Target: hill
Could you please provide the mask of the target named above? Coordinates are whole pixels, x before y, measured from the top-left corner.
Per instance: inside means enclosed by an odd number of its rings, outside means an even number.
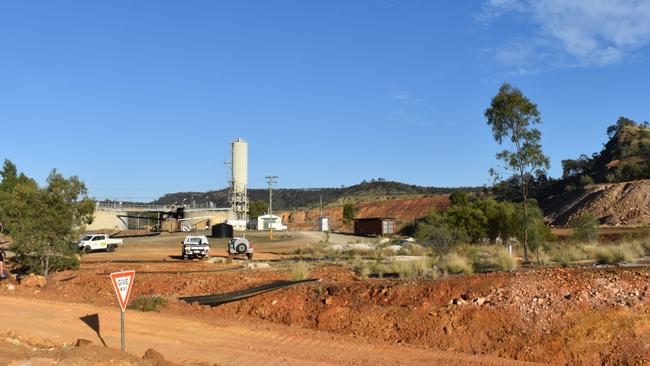
[[[590,157],[583,155],[577,159],[562,160],[563,172],[563,178],[588,177],[596,183],[611,183],[650,178],[650,127],[647,122],[637,123],[621,116],[616,123],[607,129],[608,141],[600,153],[595,153]]]
[[[273,208],[279,210],[290,210],[302,208],[318,207],[322,195],[324,205],[341,205],[345,203],[357,203],[381,199],[401,197],[401,198],[448,194],[459,188],[436,187],[426,187],[379,179],[346,187],[336,188],[306,188],[298,189],[278,188],[273,190]],[[206,192],[187,192],[169,193],[150,203],[153,204],[179,204],[184,203],[188,204],[193,202],[199,204],[211,202],[220,207],[228,207],[228,189],[224,189]],[[268,189],[253,188],[248,190],[250,202],[259,201],[268,201]],[[483,187],[467,187],[462,189],[469,192],[476,192],[481,191]]]
[[[577,159],[562,160],[563,172],[562,179],[548,181],[536,187],[535,195],[544,210],[547,222],[559,226],[570,225],[574,219],[585,214],[595,215],[603,225],[641,225],[650,224],[650,127],[647,122],[639,123],[621,116],[616,123],[607,129],[608,140],[601,152],[592,154],[592,156],[582,155]]]

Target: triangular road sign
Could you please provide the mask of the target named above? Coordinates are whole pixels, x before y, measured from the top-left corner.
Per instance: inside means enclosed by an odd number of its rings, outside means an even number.
[[[130,270],[132,271],[127,271],[111,273],[110,276],[117,298],[122,311],[125,311],[126,309],[129,297],[133,284],[135,274],[135,270]]]

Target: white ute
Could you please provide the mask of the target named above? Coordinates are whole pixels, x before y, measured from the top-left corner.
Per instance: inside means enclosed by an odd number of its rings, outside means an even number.
[[[112,239],[106,234],[100,233],[102,234],[90,234],[84,235],[78,243],[78,247],[79,251],[84,251],[85,253],[89,253],[96,250],[105,250],[109,252],[113,252],[123,243],[122,239]]]
[[[181,242],[182,246],[182,250],[181,255],[184,260],[190,258],[203,258],[207,257],[209,252],[210,246],[208,240],[206,236],[190,236],[192,235],[184,237],[186,238]]]
[[[253,257],[254,249],[253,242],[251,242],[247,239],[242,237],[237,237],[229,240],[228,244],[227,253],[229,257],[234,255],[238,255],[245,254],[248,259],[252,261]]]

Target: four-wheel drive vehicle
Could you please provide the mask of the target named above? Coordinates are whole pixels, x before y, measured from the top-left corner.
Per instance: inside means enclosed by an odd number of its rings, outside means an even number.
[[[190,258],[203,258],[207,257],[209,252],[210,246],[208,240],[206,236],[186,236],[184,240],[181,242],[182,246],[182,251],[181,255],[184,260]]]
[[[254,248],[252,242],[245,238],[233,238],[229,240],[228,245],[227,252],[229,256],[234,255],[241,254],[245,254],[250,261],[253,257]]]
[[[87,253],[97,250],[105,250],[111,252],[115,251],[123,242],[122,239],[112,239],[106,234],[87,234],[81,238],[78,244],[79,251],[83,251]]]

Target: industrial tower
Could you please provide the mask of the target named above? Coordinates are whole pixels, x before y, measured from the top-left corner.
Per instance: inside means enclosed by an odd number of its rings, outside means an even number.
[[[230,194],[229,201],[230,205],[238,220],[248,220],[249,203],[247,193],[247,176],[248,170],[247,166],[248,158],[248,145],[246,141],[240,138],[232,142],[231,149],[232,154],[231,167]]]

